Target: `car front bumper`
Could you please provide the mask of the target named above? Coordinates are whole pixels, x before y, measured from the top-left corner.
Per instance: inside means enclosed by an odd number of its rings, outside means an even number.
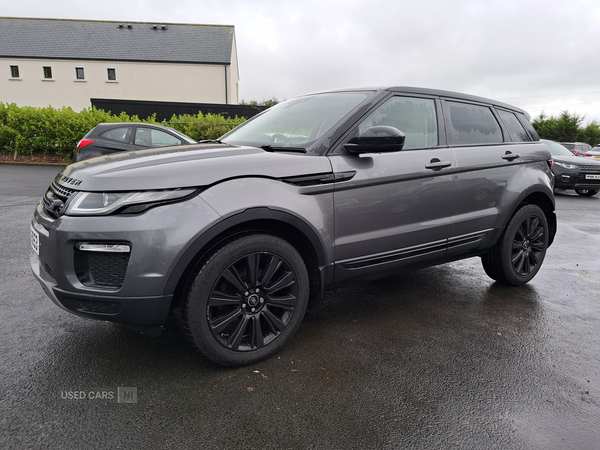
[[[115,322],[138,327],[154,327],[163,325],[167,319],[174,296],[173,289],[167,290],[167,284],[175,266],[190,245],[207,228],[220,218],[200,197],[183,202],[160,206],[135,216],[73,217],[64,216],[57,218],[51,217],[39,204],[31,222],[32,246],[30,265],[33,273],[50,299],[59,307],[82,317]],[[120,244],[130,249],[128,254],[81,252],[81,243]]]

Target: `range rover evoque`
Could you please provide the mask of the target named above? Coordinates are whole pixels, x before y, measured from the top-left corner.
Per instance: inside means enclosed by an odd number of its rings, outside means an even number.
[[[309,299],[317,299],[325,289],[469,257],[480,257],[486,274],[498,282],[515,286],[529,282],[539,270],[556,231],[551,156],[521,109],[485,98],[431,89],[395,87],[376,89],[337,90],[302,96],[276,105],[216,140],[193,145],[113,154],[72,164],[60,172],[38,205],[31,224],[33,272],[54,304],[83,317],[122,323],[149,333],[159,330],[172,310],[191,345],[218,364],[234,366],[253,363],[276,353],[293,335],[303,318]]]

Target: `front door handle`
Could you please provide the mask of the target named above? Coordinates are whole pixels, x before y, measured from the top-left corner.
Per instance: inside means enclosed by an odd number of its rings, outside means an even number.
[[[436,171],[440,170],[443,168],[450,167],[452,162],[448,161],[441,161],[437,158],[433,158],[430,162],[430,163],[426,164],[424,168],[429,169]]]
[[[520,158],[520,155],[518,154],[514,154],[509,151],[505,151],[507,152],[502,156],[502,159],[510,161]]]

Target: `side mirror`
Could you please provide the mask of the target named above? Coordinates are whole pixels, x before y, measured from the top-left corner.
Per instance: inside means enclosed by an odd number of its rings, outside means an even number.
[[[374,126],[365,130],[357,137],[353,138],[344,145],[345,150],[352,154],[373,153],[396,152],[402,150],[405,142],[405,134],[396,128],[388,126]]]

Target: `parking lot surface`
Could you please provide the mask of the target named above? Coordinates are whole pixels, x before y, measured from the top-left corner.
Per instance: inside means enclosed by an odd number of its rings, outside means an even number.
[[[327,292],[320,303],[311,306],[296,337],[277,356],[254,366],[232,369],[216,366],[191,349],[172,324],[158,338],[146,337],[118,324],[85,320],[53,306],[29,271],[29,225],[34,208],[60,167],[0,164],[0,318],[0,448],[87,448],[320,449],[474,449],[598,449],[600,439],[600,196],[584,198],[571,193],[557,193],[558,233],[539,274],[526,286],[509,288],[495,284],[485,275],[478,257]]]

